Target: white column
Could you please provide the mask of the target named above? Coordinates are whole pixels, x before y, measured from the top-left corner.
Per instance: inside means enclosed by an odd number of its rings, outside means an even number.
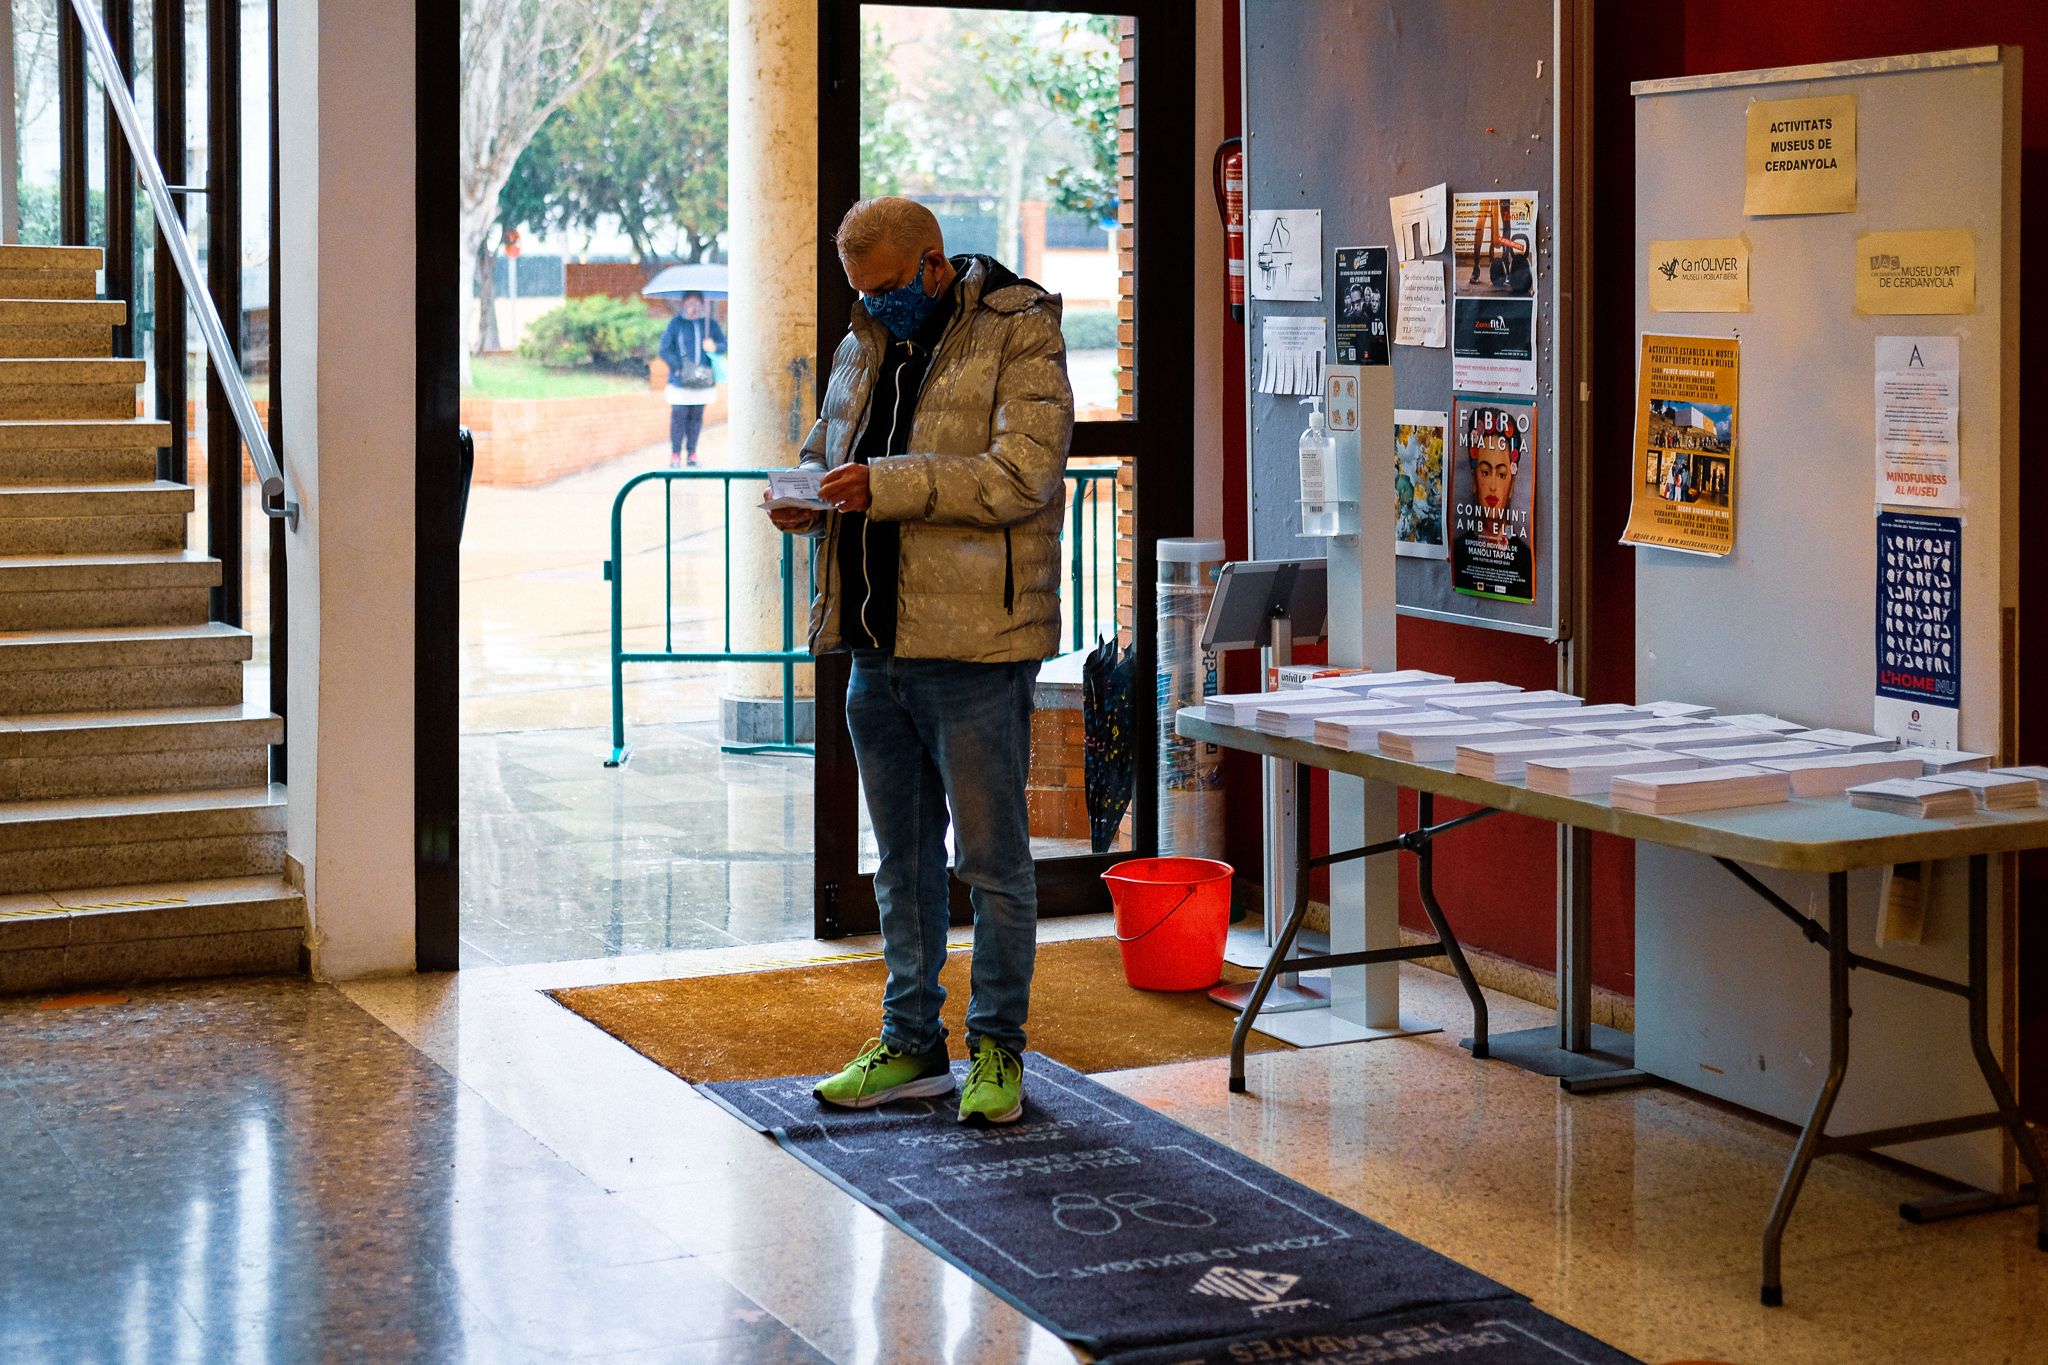
[[[815,414],[817,193],[817,5],[811,0],[730,0],[730,176],[729,447],[734,467],[790,466]],[[782,591],[779,569],[783,538],[754,507],[761,490],[740,485],[736,500],[732,560],[735,649],[779,649]],[[779,666],[730,666],[727,691],[742,698],[780,697],[782,682]],[[802,648],[808,619],[802,546],[798,546],[795,643]],[[810,694],[810,669],[798,672],[799,694]]]
[[[311,912],[314,974],[330,980],[414,969],[413,818],[415,346],[415,0],[300,0],[279,7],[282,288],[279,300],[285,468],[303,517],[288,549],[289,637],[290,853],[301,871]]]

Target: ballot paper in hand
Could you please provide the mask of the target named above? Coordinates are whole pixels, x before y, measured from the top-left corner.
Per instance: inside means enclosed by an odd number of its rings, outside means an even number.
[[[823,499],[820,492],[824,471],[814,466],[803,465],[790,468],[769,471],[769,498],[765,505],[770,510],[793,509],[830,510],[831,504]]]

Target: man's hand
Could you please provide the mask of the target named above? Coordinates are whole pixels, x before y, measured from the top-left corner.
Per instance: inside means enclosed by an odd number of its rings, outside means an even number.
[[[821,496],[838,510],[844,512],[865,512],[871,504],[868,466],[857,463],[839,465],[825,476],[821,484]]]
[[[812,510],[798,507],[777,508],[765,508],[766,503],[770,500],[770,495],[765,488],[761,499],[772,524],[782,531],[792,533],[808,531],[816,515]]]

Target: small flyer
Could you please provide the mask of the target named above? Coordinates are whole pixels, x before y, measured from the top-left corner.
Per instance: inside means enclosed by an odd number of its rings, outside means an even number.
[[[1339,248],[1335,254],[1335,363],[1368,366],[1388,364],[1388,274],[1389,248],[1385,247]]]
[[[1739,380],[1739,340],[1730,338],[1645,334],[1641,336],[1631,512],[1622,543],[1720,556],[1733,550]]]
[[[1453,588],[1456,592],[1498,601],[1529,603],[1535,598],[1535,500],[1537,483],[1538,411],[1534,400],[1458,395],[1454,397],[1450,556]]]
[[[1953,508],[1961,505],[1959,438],[1960,362],[1957,336],[1882,337],[1875,338],[1875,439],[1879,502]]]
[[[1881,512],[1877,519],[1876,650],[1874,733],[1929,747],[1954,748],[1959,745],[1960,662],[1961,523],[1958,519],[1916,513]]]
[[[1855,244],[1856,310],[1865,315],[1944,315],[1971,313],[1976,307],[1974,237],[1969,230],[1858,232]]]
[[[1447,345],[1447,313],[1444,263],[1439,259],[1401,261],[1399,272],[1399,295],[1393,342],[1400,345],[1442,348]]]
[[[1321,316],[1269,316],[1261,320],[1262,351],[1258,392],[1282,395],[1312,395],[1321,393],[1325,343],[1325,323]]]
[[[1746,115],[1746,178],[1743,214],[1761,216],[1850,212],[1856,208],[1857,182],[1856,100],[1852,94],[1750,103]]]
[[[1319,302],[1322,298],[1321,210],[1311,209],[1269,210],[1250,210],[1246,247],[1251,256],[1250,286],[1252,299],[1276,301]]]
[[[1750,307],[1749,250],[1745,238],[1651,241],[1649,251],[1648,295],[1651,312],[1748,312]]]
[[[1438,411],[1397,409],[1394,414],[1396,555],[1440,560],[1448,558],[1444,498],[1448,413]]]
[[[1537,195],[1532,191],[1480,195],[1460,194],[1453,197],[1452,230],[1454,289],[1459,296],[1494,296],[1528,298],[1535,297]]]
[[[1453,385],[1455,390],[1534,395],[1537,391],[1537,362],[1534,336],[1536,304],[1532,299],[1458,297],[1454,300]]]
[[[1447,221],[1447,183],[1442,183],[1421,191],[1392,197],[1389,202],[1394,229],[1398,260],[1404,262],[1437,255],[1445,249]]]

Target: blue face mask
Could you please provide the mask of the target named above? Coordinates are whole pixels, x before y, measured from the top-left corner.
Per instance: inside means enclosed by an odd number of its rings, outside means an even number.
[[[921,258],[915,278],[904,286],[876,295],[862,297],[862,303],[871,316],[898,341],[908,340],[924,325],[937,305],[937,300],[924,289],[925,262]]]

